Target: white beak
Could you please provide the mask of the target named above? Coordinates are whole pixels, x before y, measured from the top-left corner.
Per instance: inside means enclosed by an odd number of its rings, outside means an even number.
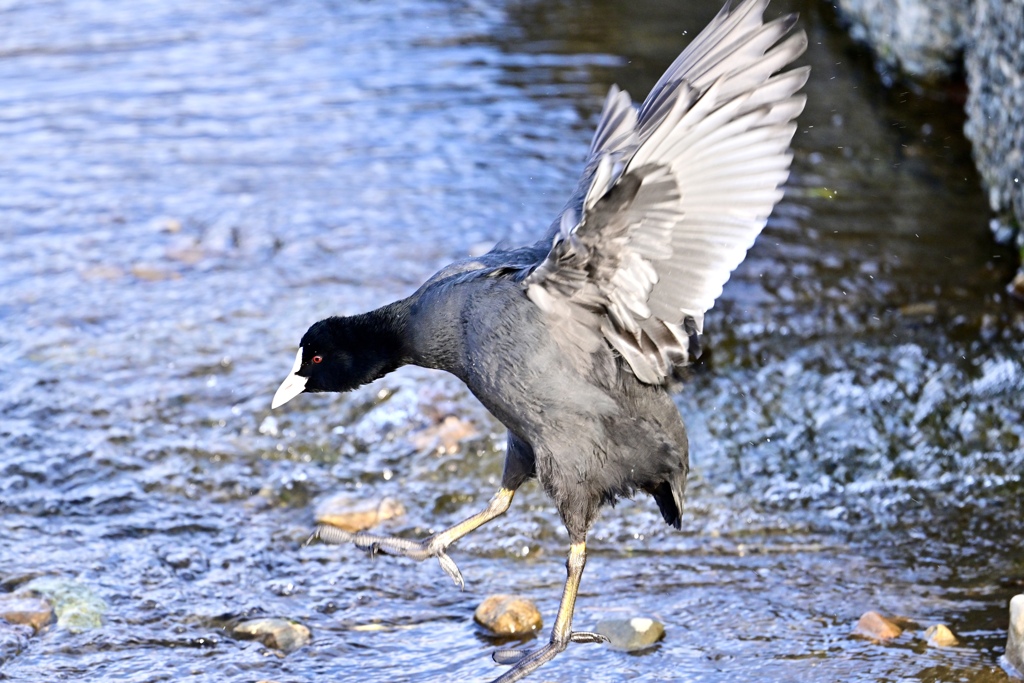
[[[308,378],[295,374],[301,365],[302,355],[301,346],[297,353],[291,372],[277,390],[272,400],[271,408],[274,409],[286,403],[304,391]]]

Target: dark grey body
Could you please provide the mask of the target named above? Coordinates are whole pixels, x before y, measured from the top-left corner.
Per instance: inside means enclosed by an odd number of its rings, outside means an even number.
[[[408,359],[418,365],[446,370],[460,378],[489,411],[510,430],[502,486],[514,490],[525,480],[535,476],[556,504],[573,541],[583,540],[600,506],[641,489],[654,495],[667,522],[679,526],[688,468],[688,441],[680,413],[663,387],[641,383],[611,348],[602,342],[583,364],[569,362],[540,309],[527,298],[520,273],[508,268],[509,253],[494,253],[477,260],[456,263],[440,272],[404,303],[408,305],[406,329],[412,333]],[[493,268],[492,259],[506,267]]]

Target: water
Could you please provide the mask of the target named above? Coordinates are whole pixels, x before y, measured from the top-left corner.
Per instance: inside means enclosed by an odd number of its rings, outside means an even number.
[[[717,10],[716,2],[509,2],[133,3],[66,1],[4,4],[0,48],[0,447],[0,583],[9,591],[42,574],[78,581],[107,603],[103,627],[76,634],[56,627],[5,651],[0,677],[24,681],[486,680],[501,671],[488,658],[496,643],[472,625],[472,610],[489,592],[514,591],[536,600],[550,625],[560,593],[567,540],[551,504],[533,484],[524,488],[508,514],[452,548],[468,583],[460,593],[437,567],[322,545],[301,549],[317,501],[338,491],[399,498],[409,511],[384,529],[414,538],[480,510],[500,479],[502,430],[451,377],[410,368],[346,396],[299,398],[268,422],[269,401],[307,324],[328,314],[358,312],[404,295],[442,264],[500,241],[530,241],[548,224],[573,184],[604,94],[613,81],[641,98],[682,46]],[[881,90],[866,54],[849,43],[819,2],[773,3],[770,13],[799,8],[811,39],[809,105],[800,120],[791,190],[707,321],[710,353],[678,398],[691,432],[695,471],[682,532],[665,527],[650,500],[627,501],[606,512],[593,533],[576,620],[583,629],[605,616],[652,615],[666,623],[666,641],[643,657],[576,645],[537,675],[538,680],[849,681],[1000,681],[1008,597],[1024,590],[1021,499],[1024,464],[1024,310],[1002,294],[1014,263],[986,234],[987,212],[961,131],[960,91]],[[313,631],[313,643],[287,657],[227,634],[224,617],[260,613],[297,619]],[[906,617],[917,626],[888,646],[849,637],[854,622],[868,608]],[[452,454],[434,449],[433,426],[454,413],[476,430]],[[923,628],[947,622],[963,645],[942,651],[924,646]]]

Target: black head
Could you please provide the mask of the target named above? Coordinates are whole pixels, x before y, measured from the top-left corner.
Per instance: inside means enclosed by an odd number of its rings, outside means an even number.
[[[276,408],[303,392],[345,392],[372,381],[401,365],[402,359],[394,331],[387,328],[386,322],[375,318],[373,313],[360,316],[327,318],[312,325],[303,336],[292,370],[275,395],[271,407]]]
[[[366,340],[360,337],[349,318],[331,317],[316,323],[307,330],[300,343],[302,360],[298,374],[307,377],[306,392],[342,392],[349,391],[372,380],[365,377],[366,371],[357,360],[364,357]]]

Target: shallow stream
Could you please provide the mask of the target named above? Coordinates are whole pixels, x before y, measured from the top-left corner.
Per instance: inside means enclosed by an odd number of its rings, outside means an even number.
[[[108,606],[101,626],[75,633],[57,626],[0,651],[0,679],[16,681],[382,681],[487,680],[502,671],[488,657],[496,645],[472,621],[474,607],[489,593],[513,591],[535,600],[550,625],[560,596],[567,539],[550,501],[531,483],[508,513],[451,549],[468,582],[460,593],[438,568],[328,545],[302,548],[317,502],[341,491],[364,499],[397,498],[408,510],[384,531],[422,537],[481,508],[498,485],[504,430],[450,376],[409,368],[346,396],[302,397],[270,416],[269,404],[307,324],[327,315],[359,312],[405,295],[443,264],[501,241],[530,242],[548,225],[575,182],[604,94],[615,81],[640,99],[683,46],[718,10],[717,2],[658,0],[216,2],[52,0],[0,4],[0,572],[0,590],[11,591],[42,574],[72,580]],[[579,644],[537,674],[537,681],[1006,681],[1000,666],[1009,597],[1024,590],[1024,308],[1004,295],[1015,256],[990,240],[987,209],[962,131],[962,91],[881,87],[869,57],[846,38],[825,2],[775,0],[768,14],[799,10],[812,44],[803,62],[813,65],[788,194],[707,320],[708,353],[677,398],[690,431],[694,472],[682,532],[667,527],[646,497],[607,510],[594,530],[576,618],[583,629],[605,616],[652,616],[666,624],[666,640],[642,656]],[[295,619],[312,629],[312,643],[286,656],[223,630],[224,615],[262,614]],[[888,645],[855,638],[850,631],[866,609],[906,617],[911,629]],[[949,624],[962,644],[945,650],[925,646],[922,630],[933,622]],[[456,415],[464,438],[446,444],[436,425]]]

